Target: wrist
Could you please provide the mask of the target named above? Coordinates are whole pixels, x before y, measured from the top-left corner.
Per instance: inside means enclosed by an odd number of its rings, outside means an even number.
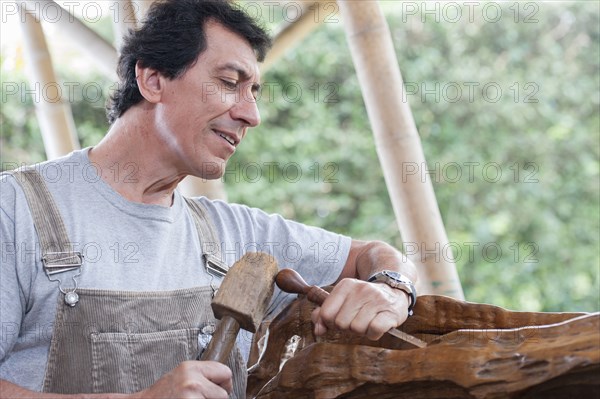
[[[412,281],[403,275],[401,273],[389,270],[384,270],[372,274],[367,280],[368,282],[383,283],[393,288],[404,292],[408,297],[408,314],[410,317],[413,313],[414,304],[416,304],[417,294],[415,287]]]

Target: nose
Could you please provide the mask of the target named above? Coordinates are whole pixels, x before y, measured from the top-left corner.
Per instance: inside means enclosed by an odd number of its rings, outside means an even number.
[[[249,127],[254,127],[259,125],[261,121],[260,114],[257,104],[256,99],[252,96],[240,96],[242,97],[231,109],[231,115],[233,119],[241,121]]]

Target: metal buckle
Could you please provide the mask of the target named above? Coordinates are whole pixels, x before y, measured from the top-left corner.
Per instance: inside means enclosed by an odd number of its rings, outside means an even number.
[[[211,277],[209,284],[213,291],[213,297],[215,296],[218,290],[218,286],[213,283],[214,277],[220,278],[224,278],[229,269],[226,264],[219,259],[213,256],[208,254],[204,254],[205,265],[207,272]]]
[[[47,275],[51,275],[77,269],[83,266],[83,255],[79,251],[67,252],[62,252],[48,252],[43,255],[41,260],[45,271]]]
[[[199,350],[197,355],[196,360],[201,360],[202,356],[204,352],[208,346],[216,329],[214,323],[209,323],[203,327],[197,337]]]
[[[45,252],[42,258],[43,267],[50,281],[57,281],[59,285],[59,289],[65,296],[64,301],[68,306],[73,307],[78,303],[79,297],[76,292],[78,285],[76,278],[81,274],[81,268],[83,264],[83,256],[81,252],[75,251],[68,252],[64,251],[60,252]],[[52,278],[52,275],[73,270],[78,270],[77,274],[71,276],[73,283],[73,287],[69,289],[63,288],[62,282],[58,277]]]
[[[205,260],[206,264],[206,269],[208,273],[216,277],[225,277],[226,273],[228,272],[228,268],[225,263],[222,262],[214,257],[208,255],[204,255]]]

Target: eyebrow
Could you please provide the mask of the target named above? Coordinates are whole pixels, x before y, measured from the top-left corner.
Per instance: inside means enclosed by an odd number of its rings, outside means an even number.
[[[226,63],[226,64],[218,68],[219,71],[230,70],[234,71],[244,80],[249,80],[250,76],[246,70],[235,63]],[[255,93],[256,92],[260,91],[261,87],[260,83],[255,83],[252,85],[252,89]]]

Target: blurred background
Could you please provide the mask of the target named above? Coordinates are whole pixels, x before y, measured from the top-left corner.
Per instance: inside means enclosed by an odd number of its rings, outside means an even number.
[[[454,257],[466,299],[526,311],[600,311],[600,163],[600,13],[598,1],[552,2],[454,3],[381,1],[393,38],[406,89],[405,98],[411,107],[422,141],[428,165],[406,165],[405,174],[417,173],[432,180],[450,243],[442,252]],[[223,181],[229,201],[242,203],[356,238],[383,240],[403,249],[378,157],[338,11],[331,7],[322,25],[283,57],[263,77],[263,90],[259,100],[263,123],[251,131],[230,162]],[[0,155],[3,169],[46,159],[35,112],[40,93],[29,88],[25,72],[26,64],[18,15],[9,15],[3,5],[0,64],[2,85]],[[114,82],[105,76],[56,24],[45,22],[43,26],[63,93],[71,106],[81,147],[94,146],[108,130],[104,108]],[[239,3],[274,31],[294,10],[283,2],[243,2]],[[102,14],[82,20],[109,42],[114,42],[112,20],[116,17],[108,1],[100,3]],[[80,17],[85,8],[73,8]]]

